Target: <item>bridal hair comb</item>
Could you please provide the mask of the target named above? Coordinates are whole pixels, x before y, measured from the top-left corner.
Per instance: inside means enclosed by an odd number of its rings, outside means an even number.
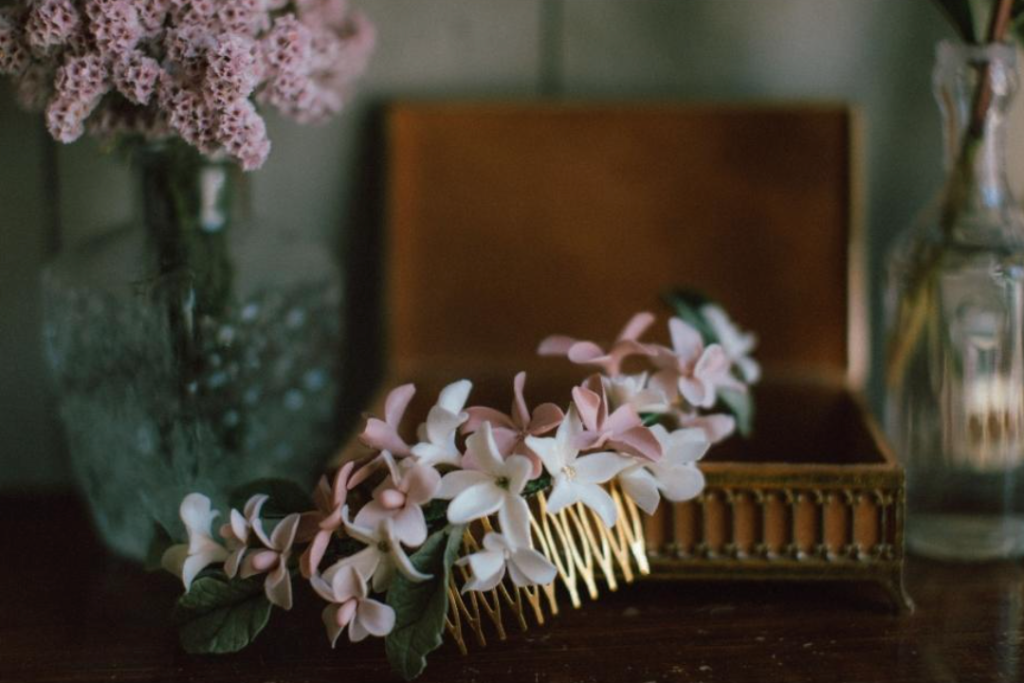
[[[369,417],[359,439],[368,451],[321,479],[311,497],[289,481],[257,481],[241,487],[232,497],[229,513],[215,535],[213,501],[199,491],[186,496],[179,509],[187,541],[165,549],[162,565],[180,577],[186,589],[174,612],[183,645],[189,652],[232,652],[247,646],[265,626],[274,606],[291,609],[293,580],[302,578],[326,603],[322,617],[332,648],[346,630],[351,642],[382,636],[391,666],[407,680],[419,675],[446,633],[461,652],[545,621],[559,612],[561,598],[578,608],[584,596],[597,599],[602,584],[610,591],[650,572],[641,513],[654,514],[662,498],[674,502],[695,499],[705,487],[698,463],[710,446],[738,428],[735,416],[716,409],[738,405],[759,370],[748,354],[754,339],[739,332],[719,308],[707,305],[668,323],[671,347],[639,340],[655,320],[651,313],[636,314],[610,346],[556,335],[542,341],[538,352],[599,370],[572,389],[564,407],[548,402],[530,409],[525,398],[526,373],[514,377],[511,412],[467,405],[473,385],[466,379],[445,386],[410,440],[401,423],[417,389],[408,383],[389,392],[380,417]],[[622,372],[627,358],[645,367],[638,373]]]

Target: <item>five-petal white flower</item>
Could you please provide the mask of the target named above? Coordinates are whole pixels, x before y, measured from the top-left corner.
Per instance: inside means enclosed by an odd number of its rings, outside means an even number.
[[[212,508],[210,499],[206,496],[198,493],[191,493],[183,499],[179,509],[180,517],[186,528],[188,539],[186,544],[173,545],[165,551],[161,559],[162,566],[168,571],[180,577],[187,593],[196,576],[208,565],[226,560],[229,552],[213,539],[211,533],[212,522],[220,513]]]
[[[248,520],[253,531],[265,548],[253,551],[246,555],[240,569],[240,576],[244,579],[262,573],[268,573],[264,584],[266,597],[273,604],[287,610],[292,608],[292,593],[291,576],[288,566],[301,517],[298,513],[290,514],[280,521],[269,536],[265,533],[262,521],[257,515],[266,497],[256,505],[253,517]]]
[[[479,430],[467,439],[467,457],[470,453],[478,469],[472,470],[457,470],[444,475],[436,498],[452,500],[446,513],[451,524],[463,524],[497,513],[501,532],[520,547],[531,547],[530,516],[528,504],[521,494],[532,472],[532,465],[527,457],[514,454],[503,460],[494,438],[491,422],[484,422]]]
[[[760,379],[761,373],[760,364],[750,356],[757,344],[757,337],[754,333],[741,331],[722,308],[713,304],[708,304],[701,307],[701,313],[714,332],[726,354],[733,364],[737,366],[745,381],[749,384],[754,384]]]
[[[396,570],[411,581],[418,582],[428,580],[433,576],[418,571],[409,558],[396,535],[393,520],[389,517],[382,517],[375,528],[361,527],[350,522],[347,507],[342,510],[346,530],[350,536],[366,544],[365,548],[354,554],[338,561],[332,568],[340,566],[353,566],[361,576],[371,579],[374,592],[382,592],[390,586]]]
[[[472,572],[472,576],[464,585],[462,591],[486,591],[495,588],[504,577],[507,571],[516,586],[547,585],[554,580],[557,572],[555,566],[539,552],[531,548],[518,546],[502,534],[490,531],[483,539],[483,549],[459,560],[457,564],[463,566],[468,564]]]
[[[610,410],[614,411],[624,405],[632,406],[638,414],[651,413],[667,413],[671,407],[669,399],[661,389],[649,385],[647,372],[629,375],[619,375],[611,377],[603,376],[601,377],[610,405]]]
[[[614,501],[600,484],[607,482],[632,463],[631,459],[613,452],[597,452],[580,457],[580,452],[576,445],[583,430],[582,423],[573,405],[553,437],[544,438],[528,437],[527,444],[541,459],[546,469],[553,479],[553,487],[547,502],[548,512],[555,514],[579,501],[595,512],[607,527],[612,527],[618,518]]]
[[[459,427],[469,419],[469,414],[463,410],[472,387],[468,380],[460,380],[444,388],[440,393],[437,404],[431,408],[426,421],[419,426],[416,437],[421,441],[412,447],[411,452],[421,463],[434,466],[444,464],[459,466],[461,455],[456,445],[456,433]]]
[[[221,526],[220,534],[225,541],[229,554],[224,563],[225,574],[230,578],[235,578],[248,547],[253,519],[258,519],[261,508],[268,498],[266,494],[257,494],[249,498],[245,505],[242,513],[232,508],[229,515],[229,522]]]
[[[322,598],[330,603],[322,612],[322,618],[328,633],[328,637],[333,649],[338,638],[347,625],[351,642],[358,642],[370,635],[381,637],[388,635],[394,627],[396,616],[393,608],[376,600],[369,598],[366,581],[353,566],[336,564],[325,572],[322,577],[317,575],[312,576],[310,580],[313,588]]]
[[[705,481],[703,474],[694,464],[707,452],[710,444],[704,430],[698,428],[680,429],[670,433],[661,425],[655,425],[650,428],[663,447],[663,458],[657,462],[635,460],[633,465],[619,474],[618,479],[624,492],[647,514],[653,515],[658,506],[662,495],[669,501],[680,502],[694,498],[703,490]]]

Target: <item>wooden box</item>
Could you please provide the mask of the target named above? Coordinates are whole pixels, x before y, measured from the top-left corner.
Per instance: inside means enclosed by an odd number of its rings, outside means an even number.
[[[698,500],[674,506],[664,504],[647,526],[648,550],[656,576],[675,579],[821,579],[878,581],[890,590],[898,605],[908,605],[901,588],[904,476],[854,393],[863,379],[867,355],[860,237],[857,229],[855,129],[852,113],[844,106],[785,106],[410,103],[393,105],[388,116],[386,279],[388,387],[413,380],[427,398],[417,404],[424,411],[443,384],[464,377],[475,382],[471,403],[507,408],[514,372],[528,371],[527,399],[568,403],[569,389],[588,375],[585,368],[532,355],[540,339],[552,332],[607,341],[636,310],[653,310],[668,319],[658,295],[677,284],[700,289],[723,303],[735,320],[758,333],[765,378],[755,389],[758,412],[753,439],[734,438],[713,448],[703,463],[708,488]]]

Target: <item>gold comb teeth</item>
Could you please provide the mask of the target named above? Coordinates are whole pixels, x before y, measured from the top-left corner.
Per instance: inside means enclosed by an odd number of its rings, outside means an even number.
[[[556,567],[557,575],[553,582],[540,586],[517,586],[507,575],[495,588],[486,591],[462,590],[470,576],[469,567],[463,566],[454,568],[448,587],[449,606],[445,624],[446,630],[462,653],[469,654],[469,632],[479,647],[486,647],[488,622],[499,640],[506,640],[510,629],[518,626],[520,631],[528,631],[530,619],[538,626],[546,624],[545,608],[552,617],[559,613],[559,585],[563,588],[573,608],[580,608],[583,592],[592,600],[600,597],[599,583],[603,581],[609,591],[616,591],[620,582],[630,585],[637,577],[650,574],[641,514],[634,502],[614,482],[606,487],[616,505],[617,522],[610,528],[589,508],[578,502],[554,514],[549,513],[545,493],[538,493],[531,508],[531,530],[536,549]],[[463,538],[463,557],[481,549],[483,536],[495,529],[490,519],[486,518],[464,530]]]

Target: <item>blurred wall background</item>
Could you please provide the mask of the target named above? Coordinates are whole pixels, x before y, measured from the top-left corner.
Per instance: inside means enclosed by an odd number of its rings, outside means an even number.
[[[864,163],[874,373],[868,389],[878,407],[880,263],[888,243],[938,187],[941,177],[939,118],[931,97],[930,80],[934,42],[950,33],[930,0],[475,0],[354,0],[371,15],[379,31],[379,47],[364,84],[347,115],[321,128],[300,127],[274,118],[270,123],[274,149],[267,166],[252,177],[256,213],[277,225],[329,226],[332,238],[343,239],[370,228],[351,216],[353,194],[360,186],[361,148],[375,104],[407,96],[456,96],[496,98],[659,99],[718,101],[812,100],[847,101],[860,106],[865,130]],[[0,488],[23,489],[66,486],[68,475],[39,342],[40,306],[38,271],[52,249],[50,226],[59,223],[64,246],[72,245],[125,218],[130,181],[124,169],[86,140],[57,150],[45,137],[39,118],[16,111],[5,83],[0,83],[0,331]],[[1011,152],[1015,188],[1024,184],[1024,154]],[[1023,108],[1017,106],[1012,139],[1024,146]],[[59,195],[45,181],[55,155]]]

